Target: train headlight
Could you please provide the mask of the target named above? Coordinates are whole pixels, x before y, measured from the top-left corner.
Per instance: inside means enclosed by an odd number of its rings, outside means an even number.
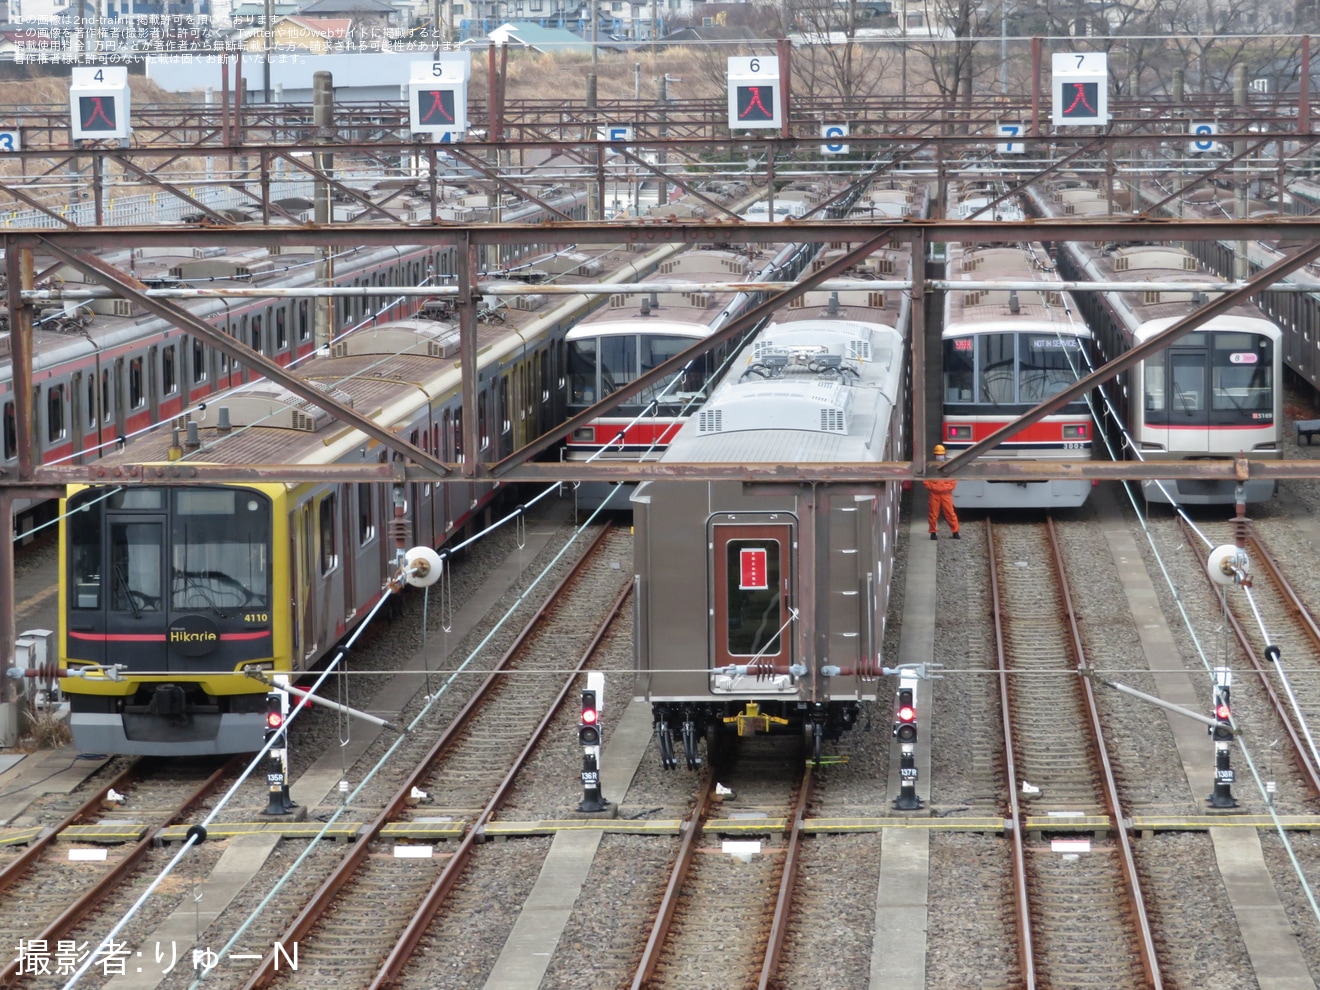
[[[1063,424],[1063,439],[1068,440],[1074,440],[1087,439],[1089,431],[1087,423],[1080,423],[1076,424]]]
[[[950,425],[946,427],[947,433],[946,439],[951,440],[972,440],[972,427],[969,425]]]

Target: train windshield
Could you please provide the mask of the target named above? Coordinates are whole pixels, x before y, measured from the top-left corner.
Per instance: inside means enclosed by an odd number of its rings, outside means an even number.
[[[993,407],[1037,405],[1074,384],[1086,371],[1082,338],[1048,333],[1011,332],[948,338],[944,343],[944,400],[946,404],[988,405]],[[1085,401],[1080,398],[1069,404],[1082,407]]]
[[[271,513],[269,500],[258,492],[226,488],[174,489],[171,544],[172,608],[176,610],[221,610],[270,606],[269,548],[271,539]]]
[[[1192,333],[1144,362],[1143,381],[1145,420],[1150,425],[1218,425],[1257,424],[1273,422],[1274,391],[1273,376],[1273,342],[1266,337],[1249,332],[1209,331]]]
[[[611,334],[569,341],[568,358],[571,404],[582,407],[591,405],[682,352],[695,343],[695,338],[679,335]],[[614,410],[614,415],[635,415],[654,401],[659,407],[649,411],[675,415],[695,399],[700,400],[710,376],[711,360],[709,355],[694,359],[688,371],[670,375],[652,384]]]

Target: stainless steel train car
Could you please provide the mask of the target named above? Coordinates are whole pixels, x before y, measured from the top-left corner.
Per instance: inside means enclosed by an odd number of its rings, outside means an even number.
[[[399,485],[314,483],[212,484],[189,487],[72,487],[63,506],[59,585],[61,665],[81,673],[63,680],[75,743],[83,751],[157,755],[199,755],[257,750],[263,740],[265,687],[242,672],[247,665],[296,675],[326,654],[375,604],[400,546],[439,545],[474,520],[497,493],[488,483],[457,482]],[[415,318],[348,333],[300,368],[301,375],[441,460],[457,462],[465,456],[457,325]],[[261,380],[220,398],[177,439],[166,430],[153,431],[106,455],[107,463],[171,463],[181,459],[213,464],[365,464],[400,456],[280,387]],[[544,311],[511,310],[504,322],[479,323],[477,403],[479,457],[496,461],[562,423],[567,398],[563,339],[590,299],[572,295]],[[633,259],[601,280],[632,281],[678,250],[669,245]]]
[[[876,699],[898,517],[899,486],[820,483],[789,487],[664,480],[645,482],[633,494],[635,529],[637,694],[651,703],[662,765],[676,767],[675,735],[688,768],[700,765],[702,740],[710,750],[725,736],[772,732],[799,733],[814,756],[857,721],[862,705]],[[856,288],[835,294],[811,292],[799,306],[783,310],[736,355],[733,366],[702,409],[682,427],[660,463],[879,462],[903,457],[908,384],[906,294]],[[906,255],[896,252],[873,259],[876,271],[906,273]]]
[[[1283,336],[1279,326],[1254,305],[1242,305],[1209,321],[1120,377],[1110,396],[1123,413],[1131,440],[1144,460],[1233,459],[1241,452],[1254,459],[1277,460],[1282,413]],[[1205,302],[1207,295],[1189,286],[1223,281],[1199,266],[1195,257],[1180,247],[1156,244],[1113,245],[1070,240],[1059,245],[1061,268],[1069,278],[1101,282],[1188,283],[1188,291],[1153,289],[1140,292],[1078,293],[1078,301],[1106,360],[1160,333]],[[1187,504],[1232,504],[1238,487],[1230,481],[1167,480],[1142,482],[1146,500]],[[1063,180],[1057,192],[1049,186],[1032,194],[1034,206],[1044,215],[1064,215],[1058,195],[1066,195],[1070,213],[1105,213],[1104,196],[1076,180]],[[1241,486],[1246,502],[1265,501],[1275,493],[1275,482],[1257,479]]]
[[[970,447],[1089,373],[1092,338],[1072,298],[1059,288],[1060,277],[1041,244],[947,245],[948,277],[951,281],[1033,283],[1039,288],[950,290],[945,295],[942,334],[943,419],[941,441],[951,452]],[[1094,427],[1085,399],[1081,398],[1009,438],[985,456],[989,459],[1069,461],[1091,459]],[[1086,480],[1051,480],[1032,482],[1001,482],[961,479],[954,494],[955,506],[989,508],[1071,507],[1083,505],[1093,486]],[[967,204],[990,201],[975,195],[962,201],[963,210],[952,210],[952,215],[965,215]],[[1012,204],[1011,211],[1021,218],[1021,209]]]
[[[35,435],[42,463],[88,463],[122,439],[169,419],[215,394],[251,381],[254,375],[219,351],[168,322],[121,299],[105,299],[50,308],[35,321],[33,336]],[[316,284],[316,258],[310,253],[202,248],[185,252],[150,248],[102,253],[103,258],[153,287],[309,287]],[[284,298],[183,301],[191,312],[283,366],[307,359],[314,349],[312,300]],[[445,285],[454,275],[453,249],[402,246],[383,249],[348,248],[336,255],[334,284],[341,286]],[[361,324],[405,318],[417,312],[418,297],[335,299],[332,335]],[[0,467],[17,464],[18,440],[8,334],[0,334]],[[553,253],[553,246],[527,246],[484,253],[478,262],[493,273]],[[39,257],[36,268],[50,273],[37,288],[81,288],[88,282],[80,272]],[[53,503],[22,500],[15,507],[15,534],[27,534],[38,521],[53,517]],[[549,204],[578,219],[585,218],[586,194],[566,191]],[[535,203],[505,209],[505,220],[533,222],[554,215]],[[404,205],[394,189],[394,206]]]

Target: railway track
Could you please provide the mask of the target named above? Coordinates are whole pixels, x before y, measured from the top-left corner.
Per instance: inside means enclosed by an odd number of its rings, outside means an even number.
[[[1134,858],[1126,835],[1099,718],[1087,680],[1074,674],[1087,665],[1053,523],[995,526],[987,522],[1007,766],[1021,964],[1026,987],[1042,986],[1159,988],[1163,986]],[[1086,856],[1062,856],[1049,845],[1025,843],[1026,811],[1019,790],[1038,795],[1031,808],[1034,815],[1057,815],[1063,823],[1080,816],[1108,814],[1112,827],[1106,840],[1092,840]]]
[[[1248,523],[1242,531],[1253,567],[1253,592],[1250,603],[1242,589],[1232,589],[1221,599],[1227,606],[1226,622],[1251,669],[1247,673],[1259,680],[1266,703],[1280,724],[1301,777],[1311,795],[1320,797],[1320,768],[1314,756],[1313,738],[1320,723],[1320,682],[1315,658],[1320,650],[1320,627],[1258,530]],[[1203,527],[1217,545],[1232,544],[1238,531],[1222,524]],[[1262,645],[1261,624],[1267,630],[1284,669],[1290,672],[1286,686],[1268,652]],[[1184,520],[1181,527],[1190,547],[1202,544],[1190,530]],[[1252,724],[1253,735],[1259,735],[1259,724]],[[1247,708],[1234,709],[1246,713]]]
[[[12,949],[24,941],[54,946],[88,918],[130,878],[147,857],[163,827],[179,822],[214,794],[238,771],[237,760],[216,767],[215,762],[139,760],[32,844],[0,873],[0,935]],[[86,860],[71,868],[60,838],[77,843],[81,826],[107,819],[126,820],[131,824],[103,825],[101,829],[138,835],[135,841],[109,846],[104,860]],[[20,962],[14,958],[0,972],[0,986],[18,985]],[[125,796],[123,802],[107,802],[111,789]],[[33,919],[51,919],[37,930]]]
[[[298,942],[302,956],[298,972],[279,972],[280,986],[325,986],[328,979],[342,986],[376,987],[397,981],[457,881],[470,867],[482,827],[497,811],[607,627],[616,619],[629,591],[625,570],[612,565],[628,553],[630,535],[606,526],[571,574],[559,585],[455,720],[448,726],[368,830],[289,927],[285,943]],[[409,821],[408,800],[414,786],[444,796],[445,805],[481,809],[452,854],[433,859],[395,858],[382,831],[388,823]],[[269,985],[277,979],[274,955],[266,957],[244,986],[252,988]],[[583,615],[606,615],[597,628],[583,623]],[[538,675],[544,676],[502,676],[507,673]]]
[[[811,765],[793,782],[781,752],[771,749],[769,756],[740,752],[735,766],[720,774],[739,794],[740,813],[736,820],[712,821],[722,807],[715,799],[715,776],[709,771],[703,779],[631,984],[633,990],[652,987],[701,988],[713,985],[769,987],[775,978],[786,934],[802,840],[802,826],[813,788]],[[745,842],[776,842],[773,848],[748,849],[745,855],[700,855],[703,845],[715,840],[718,835]],[[757,740],[781,744],[783,740]]]

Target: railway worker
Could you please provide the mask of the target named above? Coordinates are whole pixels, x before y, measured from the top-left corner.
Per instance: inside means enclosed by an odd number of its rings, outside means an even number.
[[[953,493],[958,482],[951,478],[928,479],[923,482],[929,493],[929,503],[928,516],[930,539],[937,540],[937,525],[942,511],[948,523],[954,539],[960,539],[960,527],[953,503]],[[937,444],[933,449],[933,455],[937,461],[945,461],[946,451],[942,444]]]

